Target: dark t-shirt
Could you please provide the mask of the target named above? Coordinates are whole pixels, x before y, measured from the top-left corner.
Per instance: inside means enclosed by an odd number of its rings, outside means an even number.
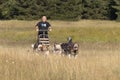
[[[39,22],[39,24],[38,22],[36,26],[38,26],[38,29],[41,30],[48,30],[48,29],[51,25],[47,22]]]

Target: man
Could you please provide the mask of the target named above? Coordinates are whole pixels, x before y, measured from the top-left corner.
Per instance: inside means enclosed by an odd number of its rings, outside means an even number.
[[[47,35],[48,35],[48,31],[51,31],[51,25],[50,25],[48,21],[47,23],[47,18],[48,17],[44,16],[42,17],[42,21],[37,23],[36,27],[36,31],[38,31],[38,36],[42,37],[44,37],[39,35],[42,35],[44,33]],[[48,37],[48,36],[44,36],[47,37]]]
[[[38,47],[39,43],[39,38],[48,38],[48,31],[49,31],[53,30],[51,29],[51,25],[50,25],[48,21],[47,23],[47,18],[48,17],[44,16],[42,17],[42,21],[37,23],[36,27],[35,25],[36,30],[38,33],[38,39],[35,45],[34,44],[34,49],[36,49]]]

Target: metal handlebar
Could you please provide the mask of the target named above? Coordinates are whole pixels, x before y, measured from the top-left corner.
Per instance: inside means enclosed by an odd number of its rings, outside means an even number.
[[[37,30],[40,31],[50,31],[48,30]]]

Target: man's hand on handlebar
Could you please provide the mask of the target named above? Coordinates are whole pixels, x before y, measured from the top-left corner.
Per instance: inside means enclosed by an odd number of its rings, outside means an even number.
[[[51,33],[52,30],[50,26],[49,30]]]
[[[37,33],[39,30],[40,29],[36,29]]]

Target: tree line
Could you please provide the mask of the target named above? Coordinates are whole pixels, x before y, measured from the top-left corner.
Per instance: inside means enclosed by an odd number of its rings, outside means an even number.
[[[39,19],[41,16],[46,15],[49,19],[62,20],[73,20],[88,19],[92,19],[109,20],[120,20],[120,0],[0,0],[0,19],[3,20],[15,19],[24,20],[32,20]]]

